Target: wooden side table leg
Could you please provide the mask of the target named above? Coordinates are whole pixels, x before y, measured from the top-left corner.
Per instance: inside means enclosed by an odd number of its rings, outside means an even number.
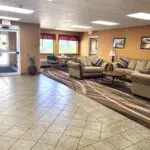
[[[102,74],[102,81],[104,81],[105,76],[106,75]]]
[[[113,85],[115,81],[115,77],[111,77],[114,79],[112,79],[112,83]]]

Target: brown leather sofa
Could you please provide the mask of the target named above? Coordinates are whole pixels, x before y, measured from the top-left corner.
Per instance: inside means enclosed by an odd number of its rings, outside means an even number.
[[[102,75],[103,71],[106,69],[108,62],[104,61],[102,65],[100,66],[93,66],[91,61],[92,61],[93,58],[94,60],[94,56],[89,56],[91,57],[78,57],[76,61],[77,62],[69,61],[68,63],[68,67],[69,75],[73,77],[75,77],[81,79],[87,77],[96,77]]]
[[[126,80],[130,81],[132,82],[132,86],[131,91],[132,93],[138,95],[148,98],[150,98],[150,60],[145,60],[133,59],[129,59],[128,65],[127,68],[118,68],[116,64],[117,63],[113,64],[114,68],[114,71],[124,73],[126,74]]]

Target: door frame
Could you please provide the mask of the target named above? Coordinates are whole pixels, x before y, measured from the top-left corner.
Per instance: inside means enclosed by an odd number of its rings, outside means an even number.
[[[90,40],[93,39],[97,39],[97,53],[98,51],[99,44],[98,40],[98,36],[89,36],[89,38],[88,42],[89,40],[88,44],[89,42],[88,46],[89,44],[88,53],[89,57],[91,55],[98,55],[96,54],[90,54],[90,48],[91,44],[90,46]]]
[[[0,76],[15,75],[21,74],[21,58],[20,43],[20,30],[19,26],[13,25],[12,25],[7,29],[6,27],[6,29],[2,27],[1,23],[0,25],[0,33],[1,31],[4,32],[16,32],[16,45],[17,51],[15,52],[7,52],[5,53],[11,54],[15,54],[16,53],[17,57],[18,65],[17,63],[18,67],[18,71],[13,73],[0,73]],[[17,53],[18,51],[19,53],[18,55]]]

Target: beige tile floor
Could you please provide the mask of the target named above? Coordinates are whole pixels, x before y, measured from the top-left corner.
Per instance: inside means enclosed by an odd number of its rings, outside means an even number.
[[[150,130],[104,106],[99,104],[92,100],[75,92],[67,87],[55,81],[41,75],[33,77],[23,76],[0,77],[0,146],[0,150],[150,150]]]

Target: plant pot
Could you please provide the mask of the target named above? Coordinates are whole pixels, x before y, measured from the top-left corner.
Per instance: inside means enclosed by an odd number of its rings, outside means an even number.
[[[37,74],[37,67],[35,66],[28,66],[28,74],[32,76]]]

